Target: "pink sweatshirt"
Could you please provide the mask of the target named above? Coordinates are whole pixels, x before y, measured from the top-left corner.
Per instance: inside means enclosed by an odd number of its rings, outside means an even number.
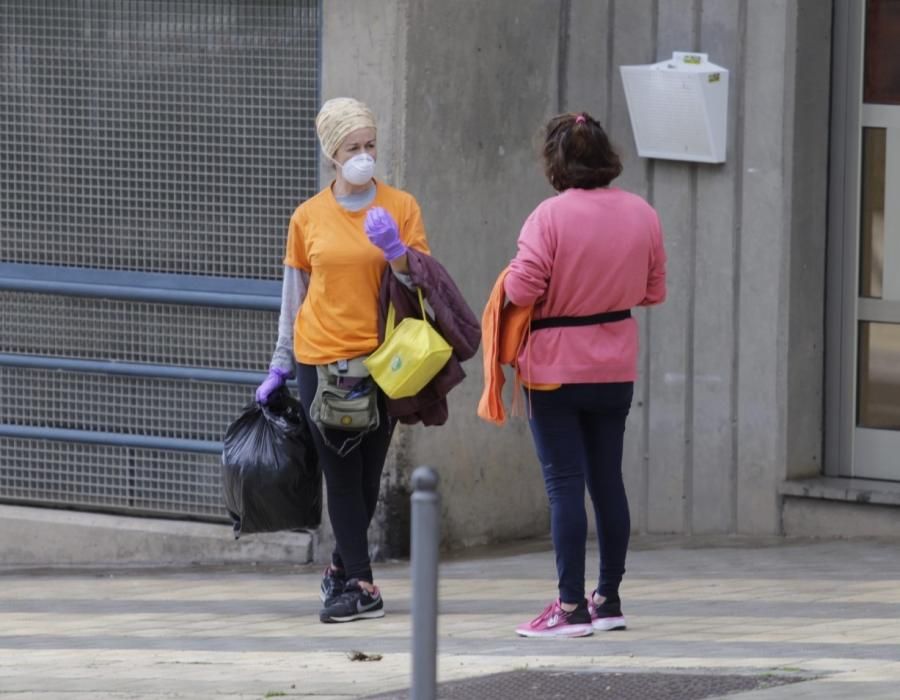
[[[541,203],[524,222],[518,241],[518,253],[512,261],[505,282],[506,297],[519,307],[535,303],[534,319],[552,316],[581,316],[662,303],[666,297],[665,274],[666,257],[658,215],[642,197],[616,188],[587,189],[569,189]],[[635,318],[605,324],[535,330],[518,358],[519,373],[525,382],[550,384],[623,382],[637,379],[638,329]]]

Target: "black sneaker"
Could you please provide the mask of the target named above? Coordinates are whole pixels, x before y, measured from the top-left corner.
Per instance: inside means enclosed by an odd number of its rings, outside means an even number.
[[[327,603],[320,613],[320,621],[324,623],[349,622],[354,620],[379,618],[384,616],[383,600],[377,587],[371,594],[361,587],[356,579],[352,579],[346,582],[345,591]]]
[[[598,595],[596,589],[590,596],[588,600],[588,608],[591,617],[593,629],[601,631],[621,630],[626,629],[626,621],[621,609],[621,602],[619,598],[604,598]],[[595,595],[604,599],[599,605],[595,603]]]
[[[347,584],[343,571],[336,569],[329,565],[323,573],[323,577],[320,588],[320,600],[327,605],[330,601],[343,593]]]

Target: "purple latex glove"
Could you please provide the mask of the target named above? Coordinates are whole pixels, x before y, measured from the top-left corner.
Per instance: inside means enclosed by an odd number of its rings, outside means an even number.
[[[270,369],[267,377],[261,385],[256,389],[256,401],[261,404],[267,404],[270,397],[277,389],[284,385],[286,379],[290,374],[286,371],[277,367]]]
[[[367,212],[364,226],[367,237],[376,246],[382,250],[387,261],[393,261],[406,253],[406,246],[400,241],[398,225],[387,211],[381,207],[373,207]]]

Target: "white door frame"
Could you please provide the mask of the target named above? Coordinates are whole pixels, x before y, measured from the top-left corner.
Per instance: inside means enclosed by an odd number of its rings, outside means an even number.
[[[862,127],[868,126],[900,127],[900,107],[863,104],[864,35],[866,3],[855,0],[834,0],[829,192],[829,212],[827,260],[825,438],[825,474],[831,476],[900,479],[900,470],[871,469],[878,456],[900,448],[900,431],[875,430],[856,427],[858,366],[858,325],[860,320],[898,322],[900,302],[860,299],[859,289]]]
[[[864,4],[853,0],[835,0],[833,7],[832,54],[832,95],[830,139],[829,206],[827,244],[825,442],[824,464],[826,476],[851,475],[855,419],[856,349],[855,336],[858,277],[859,174],[862,91]]]

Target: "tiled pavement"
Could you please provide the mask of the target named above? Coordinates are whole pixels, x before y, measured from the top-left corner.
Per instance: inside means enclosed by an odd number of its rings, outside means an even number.
[[[514,636],[513,625],[537,613],[553,594],[553,561],[546,542],[471,553],[442,564],[439,677],[444,681],[515,669],[556,668],[629,672],[705,670],[712,673],[799,674],[814,680],[730,697],[749,700],[853,698],[857,700],[900,700],[900,543],[868,541],[804,542],[721,540],[701,546],[673,540],[637,539],[631,551],[622,596],[630,629],[577,640],[525,640]],[[408,566],[394,563],[376,567],[389,612],[383,620],[324,626],[318,620],[318,567],[218,568],[98,571],[0,571],[0,700],[64,698],[70,700],[105,698],[353,698],[408,686],[410,631]],[[378,661],[350,661],[351,651],[382,655]]]

